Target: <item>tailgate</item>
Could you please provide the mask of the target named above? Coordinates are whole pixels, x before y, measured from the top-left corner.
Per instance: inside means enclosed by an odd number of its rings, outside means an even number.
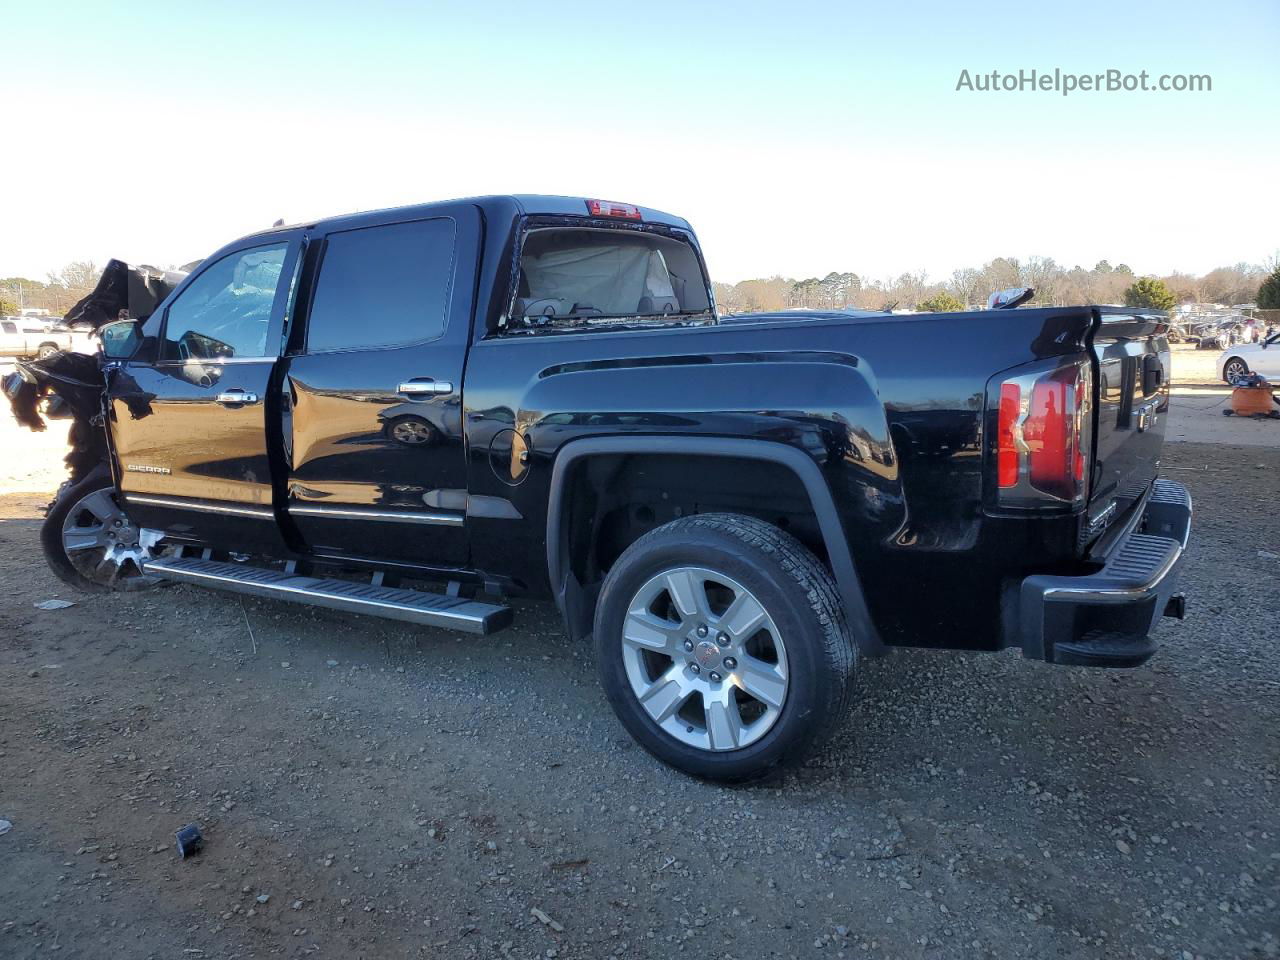
[[[1169,392],[1170,351],[1167,339],[1168,320],[1163,314],[1101,308],[1093,343],[1097,397],[1094,431],[1094,455],[1085,540],[1092,540],[1143,497],[1157,475],[1164,435]]]

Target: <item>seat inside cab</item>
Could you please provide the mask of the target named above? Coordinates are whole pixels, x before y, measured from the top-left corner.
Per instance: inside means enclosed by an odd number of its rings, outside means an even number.
[[[521,253],[519,285],[512,312],[514,320],[540,324],[560,320],[619,320],[705,313],[710,307],[698,257],[688,243],[662,235],[617,229],[549,227],[531,230],[525,235]]]

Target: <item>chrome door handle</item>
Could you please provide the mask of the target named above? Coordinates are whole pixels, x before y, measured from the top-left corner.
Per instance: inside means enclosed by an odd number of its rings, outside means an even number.
[[[424,378],[420,378],[400,383],[398,387],[398,392],[410,395],[445,395],[453,392],[453,384],[448,381],[436,381]]]
[[[238,388],[233,388],[215,395],[215,402],[226,405],[229,404],[241,405],[248,404],[254,404],[258,402],[258,397],[256,393],[248,392]]]

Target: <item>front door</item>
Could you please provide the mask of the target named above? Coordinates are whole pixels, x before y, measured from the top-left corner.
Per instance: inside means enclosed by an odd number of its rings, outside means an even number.
[[[465,523],[467,500],[461,395],[481,226],[476,208],[459,204],[422,219],[405,220],[403,212],[389,214],[383,223],[362,218],[358,227],[337,227],[310,237],[295,326],[282,384],[282,433],[290,466],[285,510],[307,547],[315,554],[445,568],[464,565],[468,558]]]
[[[157,341],[147,342],[138,357],[113,372],[109,387],[111,435],[119,470],[120,485],[133,520],[140,525],[165,530],[169,535],[232,550],[274,552],[282,542],[272,505],[272,476],[267,444],[272,374],[280,352],[282,321],[302,235],[281,233],[268,242],[243,246],[206,263],[186,281],[163,310]]]

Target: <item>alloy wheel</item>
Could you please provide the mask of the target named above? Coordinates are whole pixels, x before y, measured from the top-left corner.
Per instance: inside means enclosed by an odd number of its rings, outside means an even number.
[[[784,707],[788,689],[788,662],[784,640],[763,604],[741,584],[713,570],[684,565],[660,572],[642,585],[629,603],[621,639],[624,668],[632,691],[648,716],[665,732],[684,744],[708,751],[736,750],[756,742],[776,723]]]
[[[432,429],[426,422],[415,420],[403,420],[395,424],[392,429],[392,437],[399,442],[409,445],[420,445],[428,443],[432,438]]]
[[[151,556],[145,533],[132,524],[119,505],[112,490],[100,489],[87,494],[72,506],[67,513],[62,526],[62,545],[68,560],[83,577],[98,585],[117,589],[142,586],[159,581],[144,574],[142,564]]]

